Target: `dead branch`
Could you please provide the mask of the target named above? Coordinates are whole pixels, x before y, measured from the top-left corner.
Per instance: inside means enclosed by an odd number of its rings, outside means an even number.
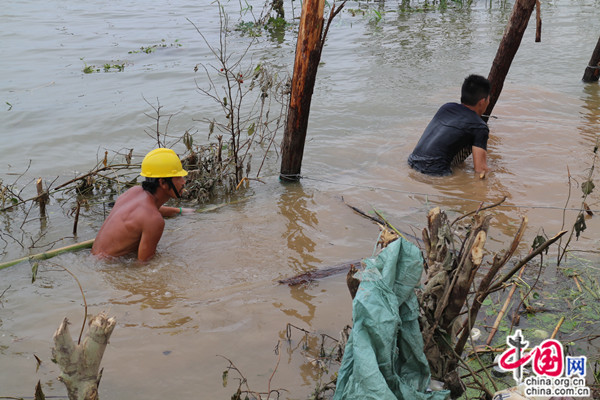
[[[515,252],[524,234],[528,221],[525,215],[522,219],[521,224],[508,251],[501,257],[498,253],[494,256],[492,265],[487,273],[481,280],[472,305],[469,311],[468,315],[463,324],[461,335],[455,347],[456,354],[462,354],[465,345],[468,339],[470,332],[474,325],[478,313],[483,302],[492,291],[490,286],[500,269],[505,265]]]
[[[355,267],[359,267],[361,264],[361,260],[355,260],[325,268],[312,271],[305,272],[292,277],[279,280],[278,283],[285,284],[292,286],[309,283],[315,280],[320,279],[340,273],[347,272],[350,268]]]
[[[476,214],[482,211],[490,209],[496,207],[500,205],[506,200],[506,196],[504,196],[501,200],[488,206],[483,207],[483,203],[481,203],[477,210],[467,213],[461,216],[456,218],[450,225],[452,226],[457,222],[471,215]]]
[[[541,245],[513,267],[509,272],[490,287],[489,292],[494,291],[502,287],[502,285],[508,281],[521,267],[529,262],[533,258],[541,253],[547,248],[563,236],[568,231],[561,231],[553,237],[549,239]]]

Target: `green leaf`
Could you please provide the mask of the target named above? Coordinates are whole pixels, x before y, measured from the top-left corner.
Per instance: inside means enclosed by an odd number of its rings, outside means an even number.
[[[248,136],[252,136],[254,134],[255,130],[255,123],[252,123],[248,129]]]
[[[36,279],[39,265],[38,262],[35,262],[32,267],[32,279],[31,283],[34,283]]]
[[[226,387],[228,382],[228,370],[224,370],[222,375],[223,387]]]
[[[535,250],[545,242],[546,240],[543,236],[539,235],[537,235],[534,239],[533,243],[532,244],[532,250]]]
[[[18,204],[19,200],[18,202],[18,199],[13,197],[12,199],[11,197],[11,201],[14,205]]]
[[[37,400],[45,400],[46,398],[43,392],[40,381],[38,381],[38,382],[35,389],[35,395],[34,399]]]
[[[585,221],[585,219],[583,213],[580,213],[574,225],[574,228],[576,232],[576,238],[578,239],[580,235],[587,227]]]
[[[583,192],[585,196],[589,195],[593,190],[595,188],[595,184],[590,180],[585,182],[584,182],[581,187]]]

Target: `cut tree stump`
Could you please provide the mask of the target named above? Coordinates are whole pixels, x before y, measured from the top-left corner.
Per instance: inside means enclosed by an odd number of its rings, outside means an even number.
[[[54,335],[54,346],[52,350],[53,358],[60,367],[62,372],[59,378],[67,388],[69,400],[99,400],[98,387],[102,374],[100,364],[107,344],[116,324],[116,318],[108,318],[105,313],[101,313],[91,319],[86,335],[81,344],[74,343],[68,328],[69,321],[66,317]]]

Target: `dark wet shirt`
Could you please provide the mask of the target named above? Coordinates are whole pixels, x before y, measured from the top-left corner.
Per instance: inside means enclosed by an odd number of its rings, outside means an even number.
[[[489,130],[487,125],[476,112],[461,104],[455,103],[447,103],[440,108],[428,125],[418,143],[408,159],[408,164],[414,169],[426,174],[440,176],[452,174],[451,166],[463,161],[470,154],[472,145],[487,150],[487,142],[489,135]]]

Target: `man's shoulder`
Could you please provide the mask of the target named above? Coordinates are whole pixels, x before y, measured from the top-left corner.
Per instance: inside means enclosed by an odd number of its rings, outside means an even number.
[[[165,223],[164,218],[156,208],[148,206],[149,207],[138,207],[136,210],[135,217],[141,224],[144,228],[148,229],[159,228],[164,227]]]

